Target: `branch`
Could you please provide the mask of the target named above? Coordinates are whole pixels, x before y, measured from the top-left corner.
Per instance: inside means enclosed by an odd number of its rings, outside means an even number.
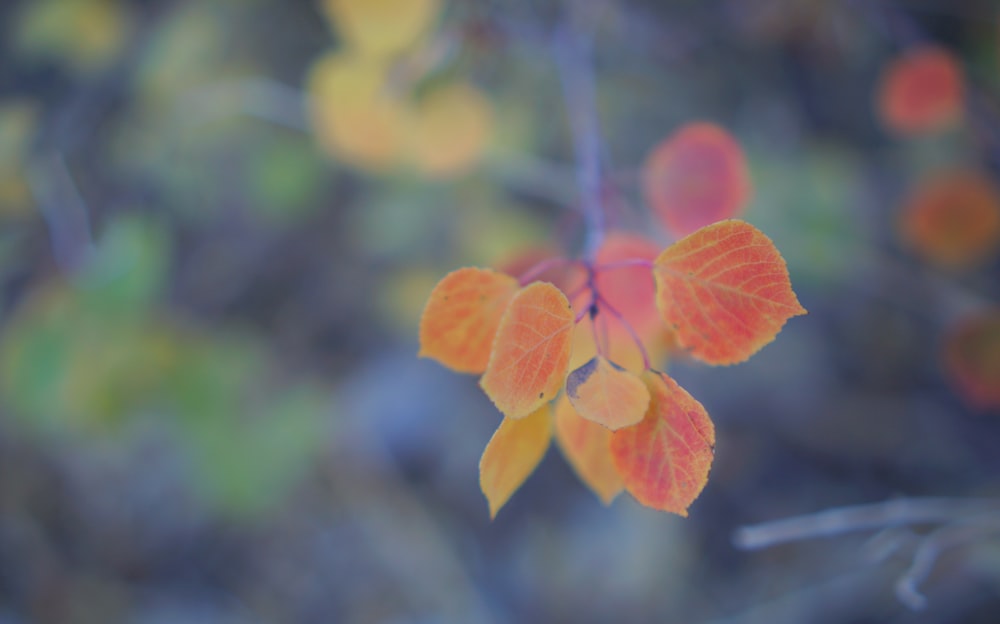
[[[835,508],[812,514],[792,517],[780,520],[742,527],[735,532],[732,539],[736,547],[745,550],[757,550],[788,542],[905,525],[951,522],[962,516],[972,516],[984,513],[1000,513],[1000,501],[985,499],[935,498],[898,498],[879,503]]]
[[[583,256],[589,260],[593,259],[603,240],[606,227],[606,218],[601,201],[601,173],[599,124],[596,107],[594,78],[591,55],[591,39],[571,27],[563,27],[557,32],[553,46],[553,51],[559,71],[566,108],[568,113],[576,163],[576,176],[581,196],[579,205],[587,224],[587,233]]]

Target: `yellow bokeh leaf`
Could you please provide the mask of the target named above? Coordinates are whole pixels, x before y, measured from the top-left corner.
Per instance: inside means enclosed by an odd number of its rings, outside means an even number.
[[[417,168],[421,173],[433,177],[444,177],[457,174],[476,164],[484,152],[492,133],[493,123],[492,107],[486,97],[471,85],[456,83],[437,88],[419,101],[415,108],[410,129],[411,155]]]
[[[535,469],[542,459],[550,443],[552,434],[552,416],[549,404],[545,404],[526,417],[519,419],[504,418],[485,449],[480,462],[480,485],[489,505],[491,518],[495,518],[496,514]]]
[[[642,420],[649,403],[649,393],[640,378],[601,356],[597,356],[569,374],[566,384],[566,394],[579,415],[588,420],[612,430],[636,424]]]
[[[595,493],[605,505],[609,505],[622,490],[624,486],[612,459],[610,447],[612,432],[608,429],[583,418],[574,409],[567,396],[563,394],[556,402],[555,413],[555,437],[560,450],[582,482]]]
[[[462,268],[447,275],[435,286],[424,309],[420,325],[420,356],[432,358],[459,372],[480,373],[486,370],[495,335],[508,304],[519,288],[517,280],[505,274],[488,269]]]
[[[386,68],[382,62],[351,54],[333,53],[317,59],[309,73],[307,89],[311,97],[310,113],[313,126],[322,147],[334,156],[359,167],[379,171],[387,169],[399,163],[404,155],[406,146],[406,133],[410,112],[405,101],[386,85]]]
[[[500,322],[490,359],[480,385],[501,412],[511,418],[522,418],[554,398],[560,389],[568,371],[574,322],[573,310],[565,295],[551,283],[535,282],[520,290],[511,301]]]
[[[440,11],[441,0],[323,0],[322,8],[338,32],[348,44],[366,55],[387,56],[398,54],[416,42],[428,29],[432,21]]]

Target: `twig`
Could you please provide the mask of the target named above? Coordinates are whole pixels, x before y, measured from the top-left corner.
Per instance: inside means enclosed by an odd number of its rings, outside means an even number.
[[[854,532],[898,526],[952,522],[958,517],[990,513],[1000,513],[1000,501],[988,499],[939,498],[900,498],[878,503],[836,508],[812,514],[793,517],[739,528],[733,535],[733,545],[744,550],[756,550],[794,541],[839,535]]]
[[[558,31],[554,44],[554,54],[558,68],[573,141],[577,181],[580,191],[580,207],[587,223],[587,233],[583,256],[589,260],[593,259],[603,240],[606,227],[606,217],[601,201],[601,174],[599,122],[597,117],[593,69],[591,63],[591,45],[590,38],[571,27],[564,27]]]

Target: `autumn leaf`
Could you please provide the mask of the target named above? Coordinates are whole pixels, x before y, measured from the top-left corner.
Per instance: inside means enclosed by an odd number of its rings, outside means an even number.
[[[384,56],[398,54],[417,41],[440,11],[441,0],[324,0],[321,6],[342,37],[364,54]]]
[[[486,370],[495,335],[507,306],[519,288],[517,279],[489,269],[463,268],[446,275],[432,291],[421,318],[419,356],[432,358],[458,372],[481,373]]]
[[[743,221],[727,220],[701,229],[664,250],[654,263],[654,276],[657,286],[657,306],[664,321],[675,330],[678,343],[689,349],[692,356],[709,364],[724,365],[744,361],[774,339],[788,318],[806,313],[792,290],[785,262],[771,241],[763,233]]]
[[[491,518],[495,518],[498,511],[531,474],[543,458],[550,443],[552,432],[552,416],[549,404],[544,404],[525,418],[515,419],[505,417],[487,445],[480,461],[480,485],[489,505]]]
[[[344,52],[336,52],[319,58],[310,69],[307,88],[312,100],[309,110],[313,128],[322,147],[332,155],[359,167],[376,171],[383,171],[397,164],[405,148],[405,131],[410,121],[410,112],[407,102],[386,88],[386,68],[383,62]]]
[[[899,227],[902,240],[927,261],[948,269],[969,269],[996,254],[1000,247],[1000,192],[988,177],[974,171],[947,171],[933,176],[921,183],[907,200],[900,213]]]
[[[698,122],[686,125],[655,147],[646,160],[642,174],[642,183],[647,203],[668,229],[678,236],[685,236],[706,225],[735,216],[742,211],[750,197],[751,185],[745,158],[739,144],[726,130],[712,123]]]
[[[612,432],[608,429],[583,418],[574,409],[567,396],[563,394],[556,402],[555,413],[555,434],[557,443],[562,453],[582,482],[595,493],[605,505],[609,505],[622,490],[624,486],[612,459],[610,447]]]
[[[973,406],[983,409],[1000,409],[1000,311],[994,310],[965,320],[949,332],[945,342],[944,358],[947,371],[963,397]]]
[[[472,166],[482,157],[493,131],[493,111],[488,99],[471,85],[458,83],[441,86],[423,97],[414,108],[410,130],[410,149],[415,165],[422,173],[431,177],[444,177],[459,174]]]
[[[524,417],[555,397],[562,385],[568,370],[574,320],[573,310],[565,295],[551,283],[535,282],[520,290],[512,299],[500,322],[487,368],[480,382],[481,387],[504,415],[514,419]]]
[[[953,124],[961,117],[964,100],[964,81],[960,67],[953,54],[944,48],[928,45],[911,50],[889,63],[883,71],[877,93],[877,109],[883,124],[891,130],[903,135],[913,135],[938,130]]]
[[[714,427],[703,406],[668,376],[656,371],[646,371],[643,378],[651,396],[649,407],[642,421],[636,425],[613,432],[610,447],[613,460],[627,491],[644,505],[686,517],[688,508],[705,486],[714,455],[715,436]]]
[[[655,308],[655,284],[647,266],[635,266],[607,270],[598,270],[594,278],[596,289],[622,316],[634,329],[639,336],[645,339],[658,334],[663,330]],[[624,261],[641,260],[652,262],[662,249],[662,245],[637,234],[622,232],[610,232],[596,254],[595,263],[598,267]]]
[[[649,403],[649,394],[640,378],[602,357],[598,356],[570,373],[566,382],[566,394],[579,415],[584,418],[611,430],[615,430],[638,423],[643,418]]]

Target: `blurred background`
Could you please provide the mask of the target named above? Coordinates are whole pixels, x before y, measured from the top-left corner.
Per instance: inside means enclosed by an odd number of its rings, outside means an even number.
[[[644,508],[621,495],[609,508],[585,488],[555,449],[492,523],[478,485],[478,458],[501,418],[471,378],[417,358],[417,325],[426,296],[439,277],[460,266],[501,264],[527,249],[580,249],[583,222],[578,211],[571,140],[550,35],[566,23],[570,1],[8,0],[0,5],[0,624],[122,622],[995,622],[1000,617],[1000,540],[958,540],[938,557],[921,587],[928,598],[921,612],[900,603],[893,586],[933,526],[917,525],[908,546],[873,563],[869,531],[745,552],[732,545],[739,526],[898,497],[1000,497],[1000,234],[991,234],[1000,171],[1000,10],[995,3],[947,0],[644,0],[585,3],[606,166],[606,204],[614,227],[637,230],[666,245],[673,239],[650,214],[639,188],[641,166],[653,146],[687,121],[711,120],[727,128],[746,150],[754,190],[745,218],[774,239],[808,315],[794,320],[751,361],[724,369],[673,359],[668,371],[701,401],[717,423],[716,460],[707,487],[685,519]],[[888,66],[910,50],[934,45],[947,51],[965,81],[940,128],[894,125],[879,96]],[[940,172],[974,172],[983,188],[971,201],[944,193],[927,242],[913,222],[921,187]],[[954,201],[973,206],[973,225],[950,223]],[[985,234],[969,259],[969,230]]]

